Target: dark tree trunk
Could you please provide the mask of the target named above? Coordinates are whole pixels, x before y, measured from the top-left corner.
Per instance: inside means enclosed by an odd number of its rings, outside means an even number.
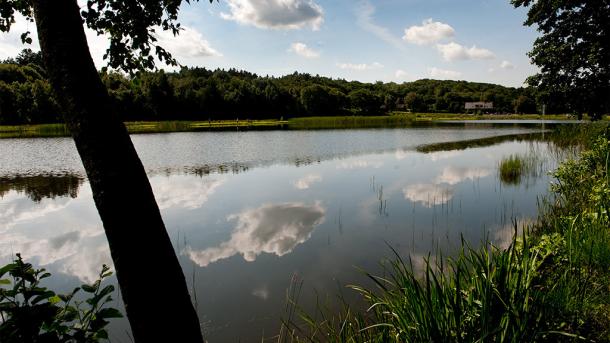
[[[34,0],[33,4],[40,45],[51,83],[60,100],[65,120],[71,132],[89,179],[95,203],[104,226],[126,310],[135,340],[139,342],[203,342],[199,323],[189,295],[184,276],[168,236],[144,168],[136,152],[125,127],[111,107],[110,97],[103,85],[90,55],[78,6],[76,0]]]

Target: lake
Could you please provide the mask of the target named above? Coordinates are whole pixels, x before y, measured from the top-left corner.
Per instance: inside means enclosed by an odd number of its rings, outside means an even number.
[[[461,237],[476,244],[487,238],[501,247],[510,241],[514,222],[527,222],[536,217],[538,198],[547,194],[550,177],[546,172],[556,167],[553,148],[539,140],[519,139],[514,135],[541,132],[537,122],[530,126],[458,123],[411,128],[302,131],[245,131],[154,134],[131,136],[144,164],[189,285],[193,292],[206,339],[212,342],[237,341],[260,341],[276,334],[286,306],[286,290],[300,286],[299,302],[309,311],[316,300],[333,302],[338,294],[357,304],[357,296],[344,285],[368,283],[360,268],[373,273],[381,272],[380,261],[393,255],[390,247],[413,259],[415,268],[421,268],[425,257],[438,251],[449,254],[459,247]],[[0,139],[0,262],[6,263],[19,251],[29,261],[54,273],[47,285],[59,291],[68,291],[78,283],[94,281],[103,264],[111,264],[108,248],[87,180],[72,141],[68,138]],[[512,154],[535,156],[537,169],[517,182],[503,182],[498,175],[499,160]],[[421,149],[425,145],[494,137],[506,137],[470,147],[448,144],[436,149]],[[117,342],[128,342],[126,320],[114,321],[110,338]],[[157,287],[164,302],[162,276],[151,276],[150,287]]]

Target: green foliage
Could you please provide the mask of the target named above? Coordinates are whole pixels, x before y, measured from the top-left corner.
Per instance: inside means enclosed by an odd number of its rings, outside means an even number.
[[[41,285],[41,281],[51,276],[45,269],[34,269],[30,263],[25,263],[18,253],[17,258],[11,263],[0,268],[0,341],[4,343],[39,342],[43,343],[68,342],[72,343],[97,342],[108,339],[108,334],[105,328],[108,323],[108,319],[123,317],[119,311],[106,305],[113,300],[111,294],[114,290],[114,286],[110,285],[102,286],[102,281],[112,274],[107,266],[103,266],[99,279],[92,284],[84,284],[68,294],[57,294]],[[77,300],[79,291],[85,291],[87,299],[83,300]]]
[[[538,88],[543,102],[552,104],[558,101],[566,103],[571,111],[581,114],[588,113],[591,117],[598,118],[603,114],[610,112],[610,51],[607,46],[610,39],[610,27],[607,22],[610,15],[610,2],[606,0],[593,1],[589,0],[510,0],[515,7],[530,7],[525,25],[536,27],[542,35],[534,41],[533,49],[529,54],[533,63],[540,67],[540,72],[527,80],[530,85]]]
[[[500,161],[499,168],[500,179],[505,183],[510,184],[519,184],[524,167],[525,163],[518,155],[512,155],[507,158],[505,158]]]
[[[458,81],[421,80],[404,84],[386,83],[370,84],[296,73],[280,77],[264,77],[243,71],[231,70],[210,70],[203,68],[184,68],[177,72],[142,72],[132,77],[118,72],[101,72],[100,76],[108,91],[112,102],[124,121],[190,120],[272,119],[309,116],[380,115],[397,110],[409,109],[416,112],[463,113],[465,101],[478,101],[482,97],[492,100],[498,112],[513,112],[516,106],[518,111],[533,112],[537,105],[530,103],[536,98],[532,89],[509,88],[496,85]],[[25,50],[14,59],[5,60],[10,63],[0,64],[0,125],[51,123],[60,122],[61,113],[43,68],[39,66],[40,54]]]

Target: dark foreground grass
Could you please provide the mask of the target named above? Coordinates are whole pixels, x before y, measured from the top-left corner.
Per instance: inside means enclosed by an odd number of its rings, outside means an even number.
[[[584,133],[563,136],[589,148],[579,159],[566,162],[555,172],[556,182],[552,188],[552,197],[541,206],[540,219],[536,224],[517,230],[509,247],[504,249],[486,243],[475,249],[464,241],[460,253],[450,258],[427,258],[423,271],[418,271],[409,260],[402,259],[399,253],[385,266],[386,272],[381,276],[369,275],[376,287],[348,286],[361,295],[367,304],[365,309],[353,308],[345,304],[340,314],[321,309],[315,313],[292,311],[286,319],[278,340],[282,342],[530,342],[585,341],[610,342],[610,178],[608,171],[610,160],[610,147],[607,134],[597,128],[589,131],[592,136],[597,136],[593,143],[587,145]]]

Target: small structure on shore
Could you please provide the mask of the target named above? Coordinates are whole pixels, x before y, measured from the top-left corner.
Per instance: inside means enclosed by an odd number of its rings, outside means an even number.
[[[474,111],[472,112],[475,113],[478,111],[482,112],[491,110],[494,108],[493,103],[494,102],[465,102],[465,108],[466,112]]]

